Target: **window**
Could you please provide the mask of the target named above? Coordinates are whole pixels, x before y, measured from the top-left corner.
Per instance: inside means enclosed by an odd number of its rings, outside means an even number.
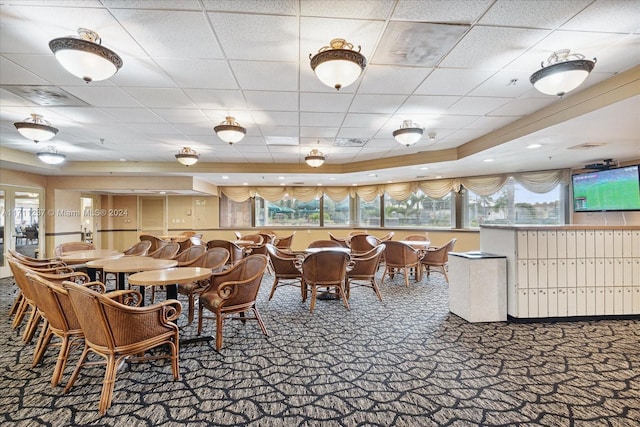
[[[381,225],[380,198],[378,195],[374,200],[370,202],[366,202],[362,200],[358,197],[355,198],[357,215],[358,220],[356,225],[361,227],[368,226],[378,227]]]
[[[386,227],[452,227],[452,198],[451,193],[439,199],[429,197],[419,190],[404,201],[398,201],[389,197],[385,197],[385,218],[384,223]]]
[[[465,190],[464,202],[465,206],[465,227],[477,228],[482,224],[504,224],[508,225],[519,224],[564,224],[563,203],[561,195],[562,189],[560,184],[551,191],[541,194],[529,191],[516,182],[514,178],[509,178],[504,186],[497,192],[489,196],[480,196],[469,190]]]
[[[343,200],[339,202],[334,201],[328,197],[324,196],[323,199],[324,223],[325,226],[349,226],[353,223],[351,221],[350,204],[350,197],[348,196]]]
[[[220,227],[237,228],[245,228],[251,226],[251,199],[241,202],[236,202],[231,200],[223,194],[220,199]]]
[[[282,200],[275,202],[268,201],[259,197],[255,197],[256,203],[255,209],[256,227],[271,226],[320,226],[320,199],[315,199],[309,202],[302,202],[286,195]]]

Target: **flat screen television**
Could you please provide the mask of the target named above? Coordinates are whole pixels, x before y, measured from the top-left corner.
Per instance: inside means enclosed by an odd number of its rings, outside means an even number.
[[[621,211],[640,211],[640,165],[633,165],[624,167],[576,174],[572,176],[573,192],[573,202],[574,212]]]

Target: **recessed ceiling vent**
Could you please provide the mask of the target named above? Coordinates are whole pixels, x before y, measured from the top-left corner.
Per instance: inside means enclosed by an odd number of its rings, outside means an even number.
[[[336,138],[334,141],[333,146],[342,147],[362,147],[368,143],[370,139],[358,138]]]
[[[14,94],[32,103],[42,106],[88,106],[89,104],[58,87],[52,86],[29,86],[7,85],[2,85],[2,89]]]
[[[586,143],[569,147],[567,148],[570,150],[585,150],[600,147],[601,147],[608,144],[607,143],[591,142],[590,143]]]

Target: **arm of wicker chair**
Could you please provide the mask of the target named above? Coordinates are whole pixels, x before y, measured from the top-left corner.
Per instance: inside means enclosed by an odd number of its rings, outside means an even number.
[[[55,274],[39,271],[35,272],[41,276],[51,281],[60,282],[64,280],[68,280],[80,284],[82,284],[90,282],[90,278],[86,273],[82,272],[76,272]]]
[[[104,294],[106,293],[106,285],[99,281],[91,281],[93,282],[88,282],[82,283],[82,286],[89,288],[99,293]]]
[[[105,296],[115,301],[128,306],[135,307],[140,307],[142,303],[142,296],[140,292],[136,290],[130,289],[132,290],[118,290],[106,293]]]

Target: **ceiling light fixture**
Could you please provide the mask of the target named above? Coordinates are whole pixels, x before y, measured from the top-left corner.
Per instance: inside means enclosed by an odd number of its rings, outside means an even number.
[[[54,146],[49,146],[43,151],[35,153],[39,159],[43,162],[47,164],[54,165],[59,164],[65,161],[66,157],[65,155],[57,152]]]
[[[189,166],[193,165],[198,162],[199,158],[199,154],[195,151],[188,147],[184,147],[179,153],[175,155],[176,159],[182,164],[188,167]]]
[[[31,117],[25,119],[21,122],[14,123],[14,125],[20,134],[26,138],[32,140],[37,143],[41,141],[47,141],[54,137],[57,133],[58,129],[54,127],[47,121],[43,119],[41,115],[35,114],[31,114]]]
[[[547,60],[547,66],[541,63],[542,68],[531,75],[530,80],[531,84],[539,91],[544,94],[551,95],[563,96],[568,92],[575,89],[583,83],[594,67],[597,59],[589,60],[584,59],[584,55],[578,54],[571,54],[569,49],[564,49],[553,52]]]
[[[236,122],[234,117],[227,116],[225,120],[217,126],[214,127],[214,130],[220,139],[231,144],[238,142],[243,139],[246,133],[246,129]]]
[[[436,132],[430,132],[429,135],[428,133],[429,139],[431,143],[435,142],[436,134],[437,136]]]
[[[366,66],[366,58],[360,52],[360,45],[357,51],[353,49],[353,44],[347,42],[345,39],[332,39],[329,46],[323,46],[315,55],[309,54],[311,68],[322,83],[337,90],[350,85],[359,77]]]
[[[407,146],[407,147],[417,142],[422,136],[424,129],[410,120],[404,120],[401,127],[393,132],[393,135],[397,142]]]
[[[113,76],[122,66],[123,62],[119,55],[107,48],[102,46],[100,36],[95,32],[91,30],[83,28],[77,30],[79,37],[71,36],[53,39],[49,42],[49,46],[56,58],[67,71],[89,83],[93,81],[99,81],[107,79]]]
[[[316,148],[313,148],[305,158],[305,162],[310,166],[314,168],[316,168],[324,164],[324,163],[326,159],[323,153]],[[318,143],[319,145],[319,140]]]

